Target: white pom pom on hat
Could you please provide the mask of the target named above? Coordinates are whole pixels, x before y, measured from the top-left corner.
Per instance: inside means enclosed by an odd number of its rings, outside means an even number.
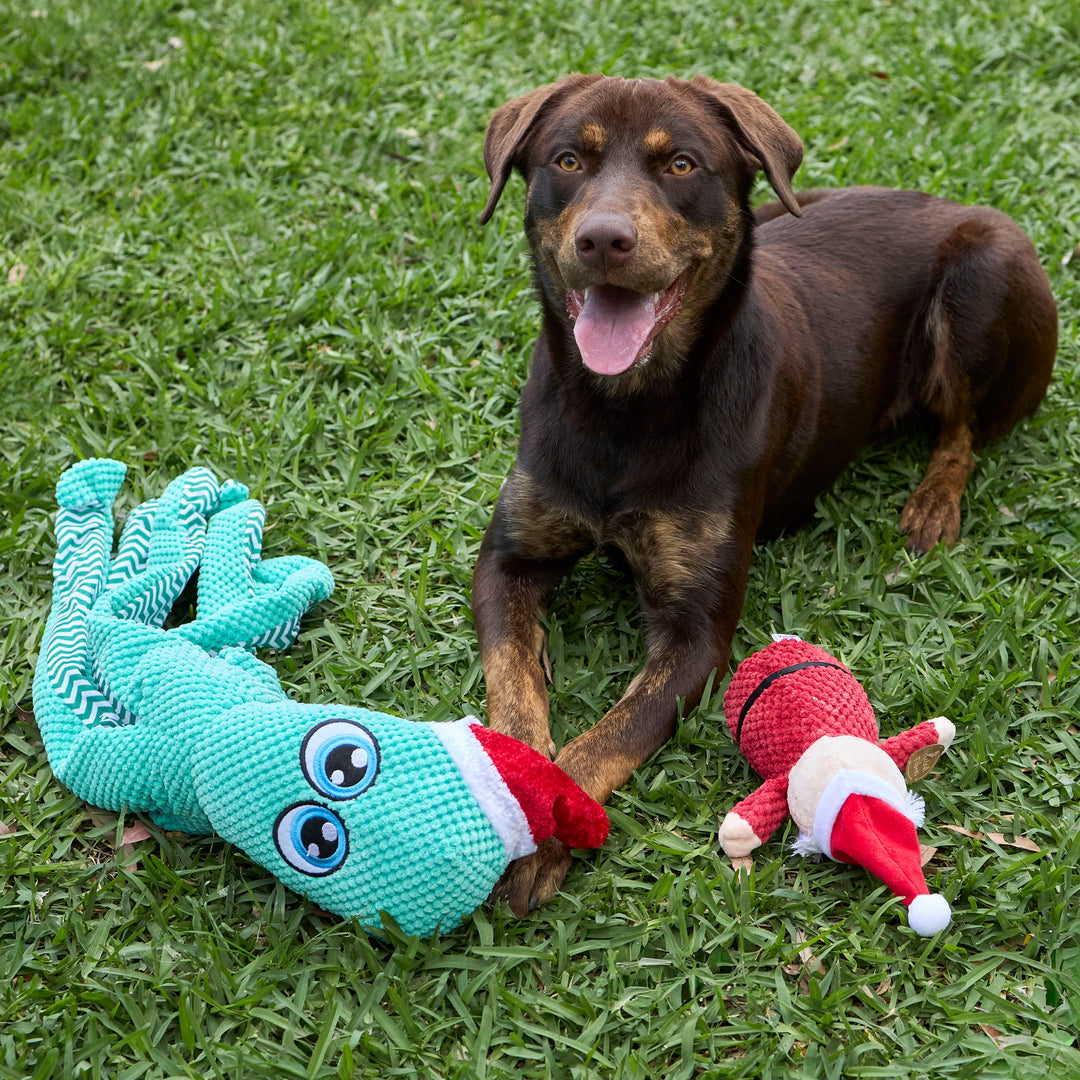
[[[945,929],[951,923],[951,910],[949,904],[941,894],[927,894],[915,895],[908,907],[908,924],[921,937],[930,937]]]

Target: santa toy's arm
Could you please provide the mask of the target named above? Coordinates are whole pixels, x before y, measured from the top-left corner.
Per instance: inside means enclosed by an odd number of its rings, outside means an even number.
[[[735,805],[722,821],[719,831],[719,841],[726,854],[731,858],[742,858],[768,840],[788,816],[787,792],[788,778],[784,776],[767,779],[750,795]]]
[[[938,717],[923,722],[906,731],[882,741],[880,745],[909,780],[916,780],[924,777],[951,743],[955,734],[955,725],[945,717]]]

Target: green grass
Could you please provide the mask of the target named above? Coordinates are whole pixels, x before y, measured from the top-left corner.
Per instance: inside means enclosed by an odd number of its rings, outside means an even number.
[[[668,1077],[1080,1077],[1080,749],[1077,663],[1080,255],[1063,262],[1080,240],[1080,10],[1063,0],[644,3],[253,2],[201,3],[0,0],[0,822],[13,831],[0,837],[0,1077]],[[915,938],[890,894],[859,870],[792,858],[778,836],[738,878],[715,849],[716,817],[757,783],[723,729],[718,691],[611,802],[612,835],[604,849],[575,863],[563,895],[523,922],[490,907],[441,941],[377,943],[311,909],[224,843],[160,834],[124,853],[121,821],[97,817],[53,780],[30,712],[30,677],[49,600],[52,490],[60,470],[78,457],[107,453],[130,463],[129,507],[194,462],[243,479],[269,505],[268,553],[313,552],[333,566],[340,590],[306,625],[297,648],[274,662],[297,696],[441,718],[483,706],[483,681],[468,607],[472,560],[516,441],[516,403],[536,322],[514,180],[492,225],[476,225],[487,190],[479,151],[487,115],[508,97],[575,68],[627,75],[704,72],[758,89],[805,138],[802,186],[878,182],[998,205],[1032,234],[1059,300],[1062,337],[1056,378],[1041,413],[985,454],[965,496],[963,541],[951,552],[916,561],[905,555],[895,522],[928,452],[918,433],[865,452],[802,530],[759,549],[734,652],[739,659],[778,629],[801,631],[845,658],[862,677],[886,732],[946,711],[960,736],[924,789],[932,884],[948,895],[956,920],[938,941]],[[558,594],[549,624],[555,731],[560,742],[610,707],[644,655],[632,591],[604,559],[589,559]],[[1029,836],[1039,853],[942,828]]]

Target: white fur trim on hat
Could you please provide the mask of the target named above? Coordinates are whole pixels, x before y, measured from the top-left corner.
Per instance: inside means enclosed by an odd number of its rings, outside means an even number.
[[[440,740],[457,767],[474,798],[502,841],[508,861],[533,853],[537,849],[525,813],[490,757],[473,734],[471,727],[481,722],[470,715],[451,722],[435,722],[427,725]]]
[[[925,814],[923,799],[909,791],[898,791],[896,787],[876,775],[860,770],[839,769],[834,775],[824,789],[815,812],[812,836],[800,835],[795,844],[795,850],[801,854],[820,852],[832,859],[831,837],[837,816],[849,796],[854,794],[877,798],[891,806],[912,821],[916,828],[922,825]]]

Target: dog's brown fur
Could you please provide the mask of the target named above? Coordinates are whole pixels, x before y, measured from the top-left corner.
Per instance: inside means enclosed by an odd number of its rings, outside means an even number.
[[[909,414],[923,414],[939,428],[925,478],[905,506],[899,525],[920,553],[959,537],[960,498],[977,449],[1036,408],[1047,386],[1056,349],[1056,307],[1035,252],[1025,235],[1002,214],[916,193],[867,188],[794,195],[790,181],[803,155],[800,140],[774,111],[748,90],[707,80],[630,80],[578,75],[531,92],[497,110],[488,128],[484,156],[493,184],[483,220],[487,220],[514,168],[527,179],[527,230],[544,319],[521,403],[521,443],[475,566],[473,604],[487,682],[491,726],[552,754],[538,614],[545,595],[585,551],[609,544],[623,551],[637,586],[645,620],[649,660],[611,712],[556,754],[556,763],[602,801],[673,733],[679,698],[693,706],[713,669],[724,670],[743,600],[753,542],[803,517],[868,438]],[[650,355],[620,374],[599,375],[583,366],[567,305],[569,291],[610,284],[637,292],[664,291],[685,273],[688,280],[680,311],[656,336]],[[499,890],[519,915],[556,892],[570,863],[566,847],[550,841],[533,856],[513,863]],[[748,201],[754,176],[762,168],[781,201],[752,213]]]

